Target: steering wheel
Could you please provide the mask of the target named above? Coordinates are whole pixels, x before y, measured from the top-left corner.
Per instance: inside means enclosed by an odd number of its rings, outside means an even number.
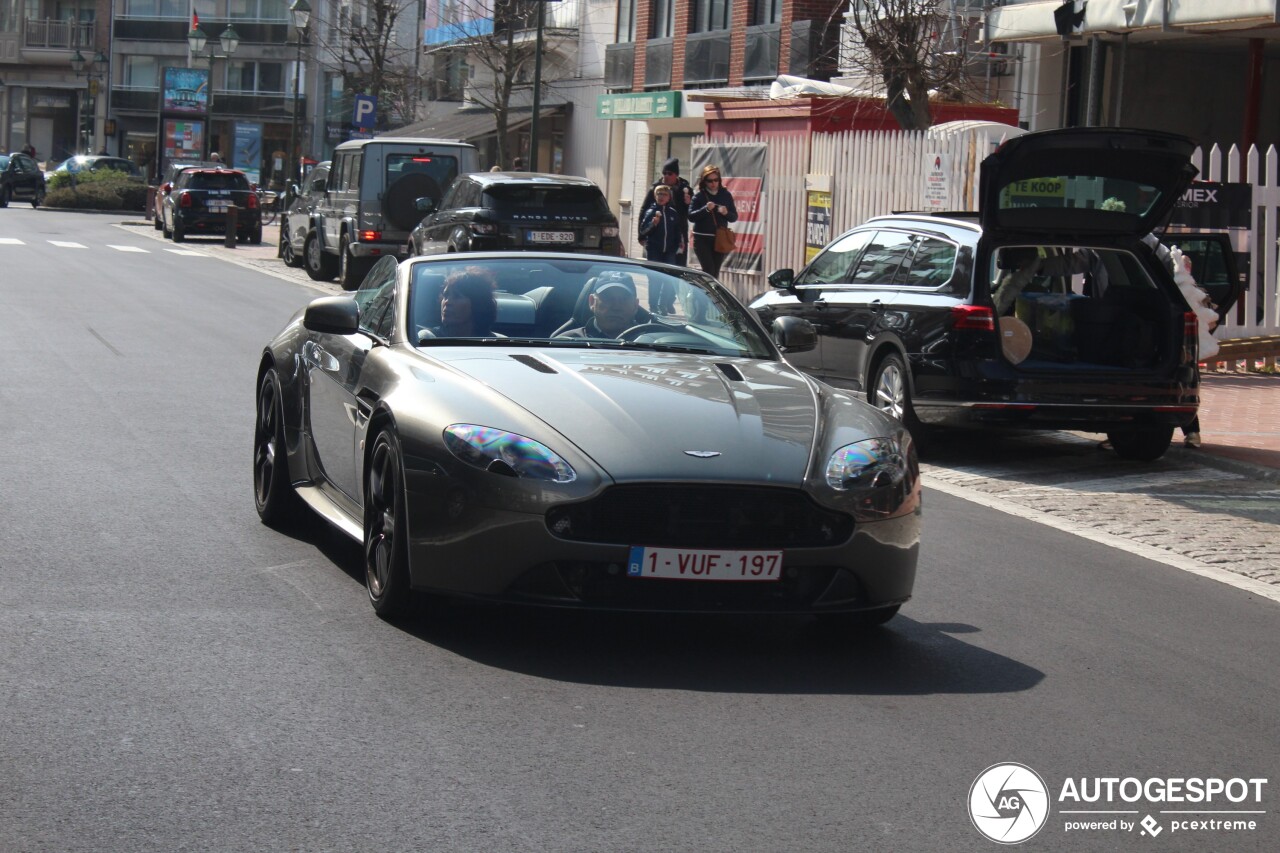
[[[617,335],[617,339],[629,342],[634,342],[640,335],[650,332],[670,332],[683,330],[684,326],[675,326],[664,324],[646,322],[627,329]]]

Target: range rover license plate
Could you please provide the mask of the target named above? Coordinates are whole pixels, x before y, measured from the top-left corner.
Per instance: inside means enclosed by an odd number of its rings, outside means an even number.
[[[761,551],[649,548],[634,545],[630,550],[627,571],[629,577],[715,581],[779,581],[782,562],[782,551]]]
[[[529,242],[548,243],[570,243],[574,242],[575,236],[573,231],[531,231],[527,232],[526,238]]]

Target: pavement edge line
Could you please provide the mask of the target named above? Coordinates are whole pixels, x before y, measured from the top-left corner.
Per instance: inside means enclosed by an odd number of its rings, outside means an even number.
[[[1025,508],[1005,499],[991,496],[978,491],[944,481],[926,474],[921,477],[926,490],[931,489],[1033,522],[1041,524],[1181,570],[1232,586],[1236,588],[1280,603],[1280,587],[1203,564],[1191,558],[1125,539],[1116,535],[1085,528],[1036,510]]]

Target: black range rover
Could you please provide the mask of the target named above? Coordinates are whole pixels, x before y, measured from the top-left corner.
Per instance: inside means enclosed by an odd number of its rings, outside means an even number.
[[[437,210],[431,198],[418,199],[419,209],[426,215],[412,233],[407,251],[412,255],[451,252],[503,250],[567,251],[621,256],[623,252],[618,223],[599,187],[586,178],[540,173],[508,172],[487,172],[461,175],[443,198]]]
[[[926,425],[1066,429],[1106,433],[1120,456],[1148,461],[1168,449],[1174,428],[1190,422],[1198,410],[1197,321],[1147,235],[1161,225],[1196,174],[1190,139],[1157,132],[1096,128],[1036,132],[1010,140],[982,163],[979,214],[899,215],[876,217],[835,239],[798,274],[780,269],[769,277],[774,289],[752,305],[767,324],[813,324],[818,346],[789,354],[787,359],[830,384],[865,394],[868,401],[914,428]],[[1223,315],[1235,300],[1240,282],[1234,271],[1205,287]],[[1198,249],[1216,254],[1212,265],[1235,263],[1226,238]]]

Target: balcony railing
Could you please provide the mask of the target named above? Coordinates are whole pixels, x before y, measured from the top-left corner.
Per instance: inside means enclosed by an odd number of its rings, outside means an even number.
[[[214,90],[211,113],[214,118],[230,116],[261,116],[268,119],[287,120],[292,118],[293,97],[291,93],[250,93],[228,90]],[[112,93],[112,111],[156,113],[160,108],[160,90],[154,87],[115,87]],[[299,115],[305,115],[306,96],[300,96],[297,101]]]
[[[618,89],[629,90],[633,87],[635,55],[635,43],[630,43],[606,45],[605,62],[605,87],[611,89]]]
[[[715,30],[707,32],[689,33],[686,40],[685,65],[683,79],[685,84],[720,84],[727,83],[729,76],[730,30]]]
[[[26,19],[23,38],[23,47],[27,49],[94,49],[94,23],[48,19]]]
[[[293,35],[291,24],[285,20],[233,19],[201,19],[200,26],[210,41],[216,41],[229,24],[233,25],[243,44],[283,45],[289,42]],[[118,17],[113,22],[113,38],[123,40],[185,42],[191,28],[189,19],[150,17]]]
[[[669,38],[650,38],[645,45],[645,52],[646,62],[644,83],[647,88],[656,88],[667,89],[671,87],[672,77],[673,51],[673,40]]]
[[[743,72],[743,81],[762,80],[771,80],[777,77],[780,51],[780,24],[748,26],[746,32]]]

